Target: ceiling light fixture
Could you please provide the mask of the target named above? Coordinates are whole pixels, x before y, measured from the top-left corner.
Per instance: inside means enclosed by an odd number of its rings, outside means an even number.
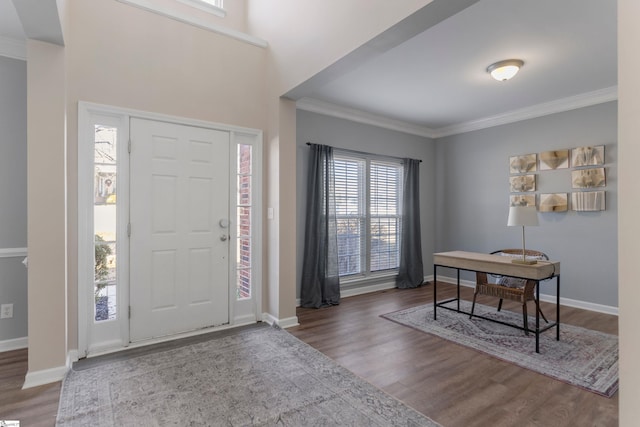
[[[505,81],[510,79],[516,75],[519,70],[524,64],[523,60],[516,59],[508,59],[510,60],[505,60],[494,63],[487,67],[487,72],[490,73],[493,78],[498,81]]]

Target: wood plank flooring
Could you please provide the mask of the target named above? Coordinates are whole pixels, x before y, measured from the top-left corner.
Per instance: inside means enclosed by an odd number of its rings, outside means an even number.
[[[61,382],[45,385],[24,390],[21,390],[27,370],[27,349],[18,350],[0,353],[0,420],[21,420],[21,427],[50,427],[54,425],[57,412],[60,392]]]
[[[318,309],[298,309],[299,326],[287,330],[371,383],[447,427],[496,426],[618,426],[618,396],[609,399],[502,361],[444,340],[381,318],[380,315],[409,307],[432,302],[432,285],[412,290],[391,290],[342,299],[340,306]],[[617,317],[562,306],[561,313],[562,322],[617,335]],[[438,282],[438,298],[442,299],[455,296],[455,286]],[[542,303],[542,310],[554,319],[555,305]],[[472,299],[472,288],[462,288],[462,299]],[[496,300],[478,298],[479,303],[495,305]],[[519,306],[505,303],[504,308],[519,312]],[[528,312],[534,313],[532,304]]]
[[[389,290],[343,299],[339,306],[322,309],[297,309],[301,325],[287,330],[373,384],[447,427],[468,426],[592,426],[605,427],[618,425],[618,396],[608,399],[501,361],[430,335],[399,325],[379,317],[383,314],[432,301],[432,286],[426,286],[412,290]],[[0,353],[0,419],[20,419],[22,426],[48,427],[55,425],[61,382],[21,391],[27,368],[27,349]],[[566,307],[562,307],[562,322],[610,333],[617,334],[617,317]],[[455,286],[438,283],[438,299],[454,296]],[[554,314],[553,305],[542,303],[546,315]],[[462,288],[462,297],[470,300],[472,289]],[[505,302],[504,308],[518,311],[518,307]],[[493,300],[479,300],[480,303],[492,304]]]

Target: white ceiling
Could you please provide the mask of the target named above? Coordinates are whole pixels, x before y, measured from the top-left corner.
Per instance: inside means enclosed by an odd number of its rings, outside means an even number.
[[[25,40],[25,34],[12,1],[10,0],[0,0],[0,37],[18,40]]]
[[[570,108],[615,99],[617,82],[617,13],[615,0],[481,0],[465,9],[383,53],[366,59],[361,63],[303,93],[298,108],[328,113],[332,109],[354,116],[361,112],[372,115],[372,123],[381,117],[408,124],[426,135],[450,134],[465,129],[465,125],[485,121],[518,111],[523,118]],[[497,83],[485,70],[493,62],[512,58],[522,59],[525,63],[519,74],[510,81]]]
[[[403,31],[407,39],[402,43],[394,42],[382,48],[380,41],[372,42],[374,55],[353,53],[346,67],[344,61],[315,79],[313,84],[303,84],[289,93],[290,97],[298,101],[299,108],[341,116],[427,136],[440,136],[597,103],[616,98],[617,76],[617,13],[616,0],[447,0],[435,0],[429,7],[449,8],[453,15],[436,24],[424,23],[426,30],[417,34],[416,21],[434,15],[430,12],[414,16],[411,31],[398,30],[389,37],[398,39]],[[0,40],[25,40],[25,34],[12,0],[0,0]],[[486,67],[494,62],[512,58],[521,59],[526,63],[517,76],[508,82],[495,82],[486,72]],[[455,14],[455,7],[463,10]]]

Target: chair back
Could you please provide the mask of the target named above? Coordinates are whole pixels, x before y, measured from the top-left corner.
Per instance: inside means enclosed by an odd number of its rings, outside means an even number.
[[[528,249],[525,249],[524,254],[525,252],[525,257],[540,260],[549,260],[549,257],[544,253],[540,251]],[[515,249],[512,248],[508,249],[502,249],[490,253],[492,254],[503,254],[506,256],[522,256],[523,250],[521,249]]]

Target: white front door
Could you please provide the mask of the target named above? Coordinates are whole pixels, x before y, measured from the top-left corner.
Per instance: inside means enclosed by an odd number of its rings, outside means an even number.
[[[143,119],[132,118],[130,124],[131,146],[130,169],[130,216],[131,228],[130,251],[130,341],[132,342],[229,323],[229,223],[230,219],[229,190],[230,136],[229,132]]]

